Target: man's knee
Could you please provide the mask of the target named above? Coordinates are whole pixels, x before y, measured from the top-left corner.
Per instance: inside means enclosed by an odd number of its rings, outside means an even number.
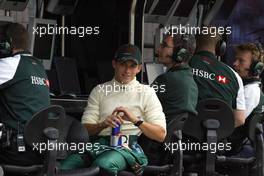
[[[99,166],[101,168],[110,173],[115,175],[116,174],[120,171],[126,169],[126,162],[122,155],[120,153],[113,151],[109,152],[104,153],[97,158],[93,163],[93,165]]]

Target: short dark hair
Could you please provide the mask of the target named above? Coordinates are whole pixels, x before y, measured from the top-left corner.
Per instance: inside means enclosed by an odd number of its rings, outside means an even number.
[[[29,44],[29,35],[27,31],[23,25],[18,23],[10,23],[12,24],[8,24],[6,30],[6,35],[11,41],[11,45],[12,49],[19,49],[28,50]]]
[[[201,46],[209,46],[213,45],[215,48],[217,44],[221,39],[222,37],[219,33],[219,31],[216,31],[216,35],[215,36],[211,36],[210,32],[206,33],[196,34],[195,36],[197,44],[198,49]],[[208,28],[209,31],[211,28],[216,28],[213,26],[203,26],[206,27]]]
[[[182,35],[178,34],[176,35],[167,34],[163,35],[163,37],[164,39],[168,37],[172,37],[173,39],[174,48],[183,48],[185,49],[192,54],[194,53],[196,46],[196,44],[195,37],[191,35]]]

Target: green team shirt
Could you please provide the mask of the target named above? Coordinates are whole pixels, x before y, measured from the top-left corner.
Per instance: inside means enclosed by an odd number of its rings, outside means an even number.
[[[16,129],[18,124],[17,121],[20,120],[20,125],[23,127],[28,120],[31,119],[32,115],[41,109],[49,105],[50,104],[49,91],[49,83],[43,66],[39,60],[26,53],[22,54],[18,54],[11,57],[4,58],[0,59],[0,87],[1,97],[6,103],[9,108],[14,114],[16,117],[16,119],[12,118],[9,114],[4,107],[0,107],[0,111],[5,113],[0,116],[3,122],[9,126]]]
[[[194,79],[197,84],[199,93],[198,97],[198,101],[202,99],[211,98],[218,98],[223,100],[229,104],[234,109],[245,110],[245,102],[243,84],[242,80],[238,74],[231,68],[225,64],[217,60],[214,54],[207,51],[200,51],[195,54],[190,61],[190,65],[192,68],[192,72],[194,76]]]
[[[193,114],[197,114],[196,107],[198,96],[198,89],[193,77],[191,68],[187,65],[183,65],[181,66],[172,68],[165,73],[157,77],[153,83],[152,87],[156,86],[160,89],[156,92],[159,99],[162,105],[165,114],[167,119],[168,120],[181,113],[185,113],[187,112]]]

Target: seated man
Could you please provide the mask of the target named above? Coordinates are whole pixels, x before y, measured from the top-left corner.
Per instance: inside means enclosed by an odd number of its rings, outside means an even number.
[[[197,46],[196,48],[196,52],[192,58],[189,63],[192,68],[193,75],[195,80],[198,87],[198,101],[208,98],[219,98],[227,103],[233,108],[234,112],[235,127],[243,125],[245,121],[245,105],[244,90],[242,81],[239,75],[235,71],[225,64],[217,60],[215,53],[217,45],[220,39],[219,35],[212,37],[210,33],[208,34],[201,34],[196,36],[196,42]]]
[[[204,34],[196,35],[196,42],[197,46],[196,48],[196,52],[192,58],[189,63],[192,68],[194,79],[198,87],[198,101],[208,98],[218,98],[226,102],[229,106],[233,108],[234,122],[235,132],[227,139],[231,144],[232,148],[230,154],[237,150],[237,139],[236,134],[239,133],[241,127],[245,122],[246,117],[245,116],[245,101],[243,83],[241,77],[231,68],[217,59],[215,54],[216,48],[222,36],[218,35],[214,37],[210,34]]]
[[[261,54],[259,50],[256,45],[249,43],[247,44],[243,44],[236,47],[236,52],[235,59],[233,65],[234,69],[236,70],[243,80],[245,97],[246,107],[246,117],[248,117],[252,114],[257,113],[262,113],[264,110],[263,106],[264,104],[264,98],[263,94],[261,90],[261,84],[260,75],[263,69],[263,62],[261,59]]]
[[[187,113],[197,115],[196,107],[198,96],[198,89],[193,77],[191,68],[188,66],[188,62],[191,57],[190,48],[186,45],[181,46],[181,41],[175,38],[170,35],[166,35],[163,41],[157,51],[158,61],[162,64],[167,67],[167,72],[157,77],[152,85],[156,85],[159,87],[164,86],[164,90],[157,91],[158,98],[161,102],[166,118],[167,125],[171,119],[182,113]]]
[[[92,164],[98,166],[102,169],[115,176],[119,171],[127,169],[132,171],[137,175],[141,175],[143,171],[142,167],[147,166],[147,159],[140,147],[136,142],[138,137],[141,133],[154,140],[161,142],[165,139],[166,133],[166,125],[164,113],[162,111],[162,107],[153,89],[146,85],[140,84],[136,79],[136,75],[141,71],[141,54],[139,49],[135,45],[127,44],[119,47],[112,62],[115,73],[113,80],[97,86],[92,91],[89,97],[87,106],[82,118],[82,122],[86,127],[90,135],[98,135],[98,139],[94,141],[101,143],[100,147],[89,152],[92,159]],[[121,133],[129,138],[129,143],[120,147],[109,147],[110,141],[111,130],[119,126],[121,124]],[[69,162],[64,162],[62,168],[67,169],[72,168],[73,164]]]
[[[4,123],[5,127],[11,134],[8,139],[2,139],[0,146],[0,161],[1,163],[17,165],[30,165],[39,163],[40,161],[36,153],[26,149],[26,152],[18,152],[17,143],[16,138],[17,140],[18,135],[23,135],[23,128],[27,121],[31,119],[32,115],[50,104],[49,93],[49,83],[42,63],[28,52],[29,37],[27,32],[23,25],[15,23],[12,23],[1,30],[0,37],[1,46],[0,53],[1,56],[0,61],[0,113],[0,123]],[[7,143],[9,139],[10,144]]]
[[[260,75],[263,70],[263,62],[261,59],[261,53],[257,46],[253,44],[249,43],[247,44],[243,44],[236,47],[236,51],[235,58],[233,65],[234,68],[242,78],[244,86],[245,101],[246,107],[246,117],[251,118],[255,114],[264,112],[264,96],[261,90],[261,84]],[[246,138],[246,131],[243,125],[242,127],[233,134],[233,141],[235,141],[236,146],[234,147],[240,149]],[[249,150],[244,150],[241,154],[250,154]],[[245,148],[249,149],[249,145]]]
[[[160,89],[156,92],[159,99],[161,103],[166,117],[167,129],[168,133],[170,130],[170,135],[175,128],[175,126],[172,120],[177,119],[191,115],[197,115],[196,107],[198,96],[198,89],[193,77],[191,68],[188,66],[188,62],[192,55],[191,56],[192,47],[179,39],[170,35],[166,35],[163,41],[160,46],[157,50],[156,54],[160,63],[167,67],[167,72],[157,77],[154,81],[152,86],[159,87],[163,87],[164,89]],[[163,156],[169,156],[164,150],[164,145],[149,140],[145,140],[143,147],[146,154],[150,160],[150,163],[154,165],[159,165],[162,163],[166,163],[171,159]],[[178,123],[176,128],[183,128],[179,125],[181,125],[182,124]],[[151,142],[151,145],[147,144]],[[149,141],[148,143],[145,141]]]

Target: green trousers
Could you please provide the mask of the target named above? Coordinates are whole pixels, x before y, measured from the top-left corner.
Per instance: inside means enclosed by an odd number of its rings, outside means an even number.
[[[144,168],[147,164],[147,159],[143,151],[139,145],[135,142],[134,143],[130,145],[130,149],[128,149],[124,147],[110,147],[108,142],[108,138],[103,137],[95,141],[96,142],[100,143],[99,148],[98,147],[93,150],[89,151],[88,151],[92,159],[92,166],[97,166],[105,170],[109,173],[113,175],[117,175],[118,172],[124,170],[128,170],[133,172],[137,175],[140,176],[143,172]],[[61,163],[61,168],[59,169],[66,169],[64,170],[73,169],[86,167],[85,163],[81,154],[72,154],[67,158],[63,161]]]

